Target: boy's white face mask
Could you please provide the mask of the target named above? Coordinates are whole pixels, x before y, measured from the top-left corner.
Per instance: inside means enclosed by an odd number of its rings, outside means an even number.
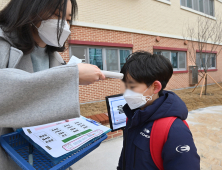
[[[140,93],[135,92],[129,89],[126,90],[124,94],[124,97],[129,106],[131,110],[139,108],[143,108],[141,107],[145,106],[148,101],[152,101],[152,98],[154,94],[151,96],[147,95],[149,96],[144,96],[143,94],[149,89],[147,88],[142,94]]]
[[[68,25],[67,21],[64,21],[65,23],[62,34],[61,35],[59,42],[58,43],[57,36],[57,28],[58,20],[56,19],[49,19],[47,20],[43,20],[39,28],[37,28],[38,30],[39,35],[43,42],[44,42],[48,45],[56,47],[62,47],[70,34],[71,33],[69,23]]]

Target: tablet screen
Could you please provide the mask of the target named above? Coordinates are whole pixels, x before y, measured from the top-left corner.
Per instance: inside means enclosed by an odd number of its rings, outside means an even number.
[[[116,131],[116,130],[124,128],[126,125],[126,116],[123,110],[123,106],[127,103],[126,102],[122,94],[117,95],[111,96],[106,97],[106,101],[109,118],[110,126],[112,130],[112,131]]]

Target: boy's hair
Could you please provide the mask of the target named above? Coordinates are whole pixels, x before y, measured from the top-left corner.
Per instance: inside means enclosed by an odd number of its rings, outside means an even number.
[[[158,81],[162,84],[162,88],[160,92],[158,93],[160,94],[164,88],[165,88],[171,77],[173,73],[173,69],[172,65],[168,59],[161,55],[154,54],[152,55],[151,53],[144,51],[137,51],[133,53],[129,55],[129,56],[126,60],[126,62],[120,72],[124,74],[123,81],[126,82],[128,73],[135,81],[136,81],[140,83],[144,83],[149,87],[154,81]]]

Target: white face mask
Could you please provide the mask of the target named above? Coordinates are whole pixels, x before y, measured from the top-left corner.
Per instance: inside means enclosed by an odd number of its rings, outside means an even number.
[[[59,42],[58,43],[57,36],[57,28],[58,20],[56,19],[49,19],[47,20],[43,20],[39,28],[37,28],[38,30],[39,35],[43,42],[44,42],[48,45],[56,47],[62,47],[67,39],[71,32],[70,29],[70,27],[67,22],[68,21],[64,21],[65,23],[62,34],[61,35]]]
[[[138,108],[140,108],[146,105],[147,101],[152,101],[152,98],[154,94],[151,96],[143,96],[143,94],[149,89],[147,88],[142,94],[140,93],[135,92],[129,89],[126,90],[124,94],[124,97],[129,106],[132,110]]]

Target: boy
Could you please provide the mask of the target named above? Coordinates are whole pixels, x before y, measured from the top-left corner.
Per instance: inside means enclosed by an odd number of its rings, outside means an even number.
[[[162,90],[166,88],[166,86],[173,73],[173,69],[169,60],[163,56],[154,54],[154,55],[144,51],[137,51],[129,56],[121,71],[124,75],[123,81],[124,81],[126,88],[124,95],[124,97],[127,103],[123,108],[128,120],[124,132],[124,136],[123,147],[117,170],[157,170],[159,169],[154,162],[151,155],[150,146],[150,138],[152,127],[155,121],[161,118],[172,117],[177,117],[170,128],[166,142],[163,147],[161,154],[164,170],[200,170],[200,159],[190,131],[183,121],[188,117],[188,111],[185,104],[177,95],[172,92]]]

